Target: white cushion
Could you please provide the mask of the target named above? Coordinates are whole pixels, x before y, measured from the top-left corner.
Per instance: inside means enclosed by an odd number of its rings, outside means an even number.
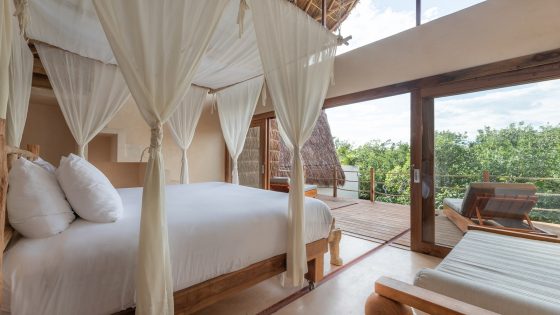
[[[76,217],[65,198],[64,194],[57,181],[55,175],[49,172],[37,165],[25,159],[21,158],[13,162],[11,170],[9,174],[9,187],[7,197],[7,201],[8,219],[13,228],[25,237],[34,238],[41,238],[50,236],[63,232]]]
[[[84,159],[71,153],[67,158],[62,157],[59,167],[56,171],[56,176],[70,204],[76,213],[85,220],[101,223],[105,223],[114,222],[122,216],[123,210],[122,201],[119,195],[106,176],[94,166]]]
[[[458,299],[501,314],[529,315],[533,314],[546,315],[560,314],[560,255],[560,244],[514,237],[478,231],[469,231],[438,266],[435,270],[423,270],[418,273],[415,280],[415,285]]]

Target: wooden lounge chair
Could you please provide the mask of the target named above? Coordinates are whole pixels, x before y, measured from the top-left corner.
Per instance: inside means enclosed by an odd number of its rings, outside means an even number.
[[[444,199],[444,213],[462,232],[466,232],[468,226],[476,224],[493,226],[499,228],[521,232],[557,237],[556,236],[533,225],[531,220],[528,215],[537,202],[536,189],[535,185],[531,184],[503,183],[472,183],[467,190],[464,199],[452,199],[448,198]]]
[[[469,231],[465,237],[445,259],[434,269],[424,269],[417,274],[414,285],[386,277],[380,277],[375,284],[375,292],[366,300],[365,315],[412,315],[415,308],[416,314],[474,314],[478,315],[503,314],[560,314],[560,290],[557,285],[560,277],[556,267],[559,261],[560,239],[539,235],[523,233],[486,226],[469,226]],[[503,248],[496,252],[495,247]]]
[[[270,180],[270,190],[274,191],[283,192],[289,192],[290,188],[290,179],[287,177],[272,177]],[[305,196],[315,198],[317,197],[317,186],[315,185],[305,185],[304,189],[305,193]]]

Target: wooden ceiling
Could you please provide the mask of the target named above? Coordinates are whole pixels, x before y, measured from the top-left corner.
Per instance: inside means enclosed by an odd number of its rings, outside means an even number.
[[[357,4],[358,0],[286,0],[293,3],[321,24],[322,18],[322,6],[325,5],[326,9],[325,15],[326,19],[326,26],[329,30],[333,31],[347,18],[351,11]],[[32,43],[29,44],[34,56],[33,77],[32,86],[34,87],[52,89],[52,87],[47,76],[47,74],[40,60],[36,49]]]

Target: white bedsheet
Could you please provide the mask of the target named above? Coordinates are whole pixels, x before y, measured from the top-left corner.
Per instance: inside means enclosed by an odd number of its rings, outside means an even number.
[[[64,233],[45,239],[21,239],[5,253],[3,270],[4,276],[4,294],[2,311],[14,314],[109,314],[134,305],[135,270],[142,188],[118,189],[124,204],[124,217],[115,223],[101,224],[77,219]],[[287,210],[288,194],[261,190],[222,183],[204,183],[198,184],[166,186],[169,238],[175,290],[179,290],[223,274],[238,270],[255,263],[286,252],[287,232]],[[306,243],[311,242],[328,236],[332,217],[328,206],[319,200],[306,198]]]

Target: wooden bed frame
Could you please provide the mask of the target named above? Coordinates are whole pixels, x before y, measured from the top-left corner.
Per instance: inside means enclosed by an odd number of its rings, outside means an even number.
[[[286,270],[286,253],[256,263],[240,270],[211,279],[174,293],[175,307],[175,314],[190,314],[202,309],[222,299],[276,275],[280,274]],[[13,159],[20,157],[32,160],[38,158],[39,150],[39,145],[28,145],[28,151],[10,147],[5,144],[5,120],[0,118],[0,236],[4,251],[15,233],[6,219],[6,200],[8,184],[8,166]],[[339,244],[341,237],[341,230],[336,228],[333,220],[329,237],[315,241],[306,245],[308,266],[306,277],[309,281],[310,288],[313,289],[315,284],[323,279],[324,267],[324,255],[330,250],[330,263],[336,265],[342,265],[342,261],[339,256]],[[0,260],[0,304],[3,282],[2,273],[2,256]],[[135,309],[127,309],[116,314],[133,314]]]
[[[375,292],[368,297],[365,307],[365,315],[412,315],[412,308],[431,314],[453,315],[466,314],[495,315],[496,313],[462,301],[416,286],[401,281],[386,277],[380,277],[375,284]],[[560,239],[536,234],[531,234],[486,226],[470,225],[467,230],[476,230],[494,233],[508,236],[542,241],[556,243],[560,243]]]

